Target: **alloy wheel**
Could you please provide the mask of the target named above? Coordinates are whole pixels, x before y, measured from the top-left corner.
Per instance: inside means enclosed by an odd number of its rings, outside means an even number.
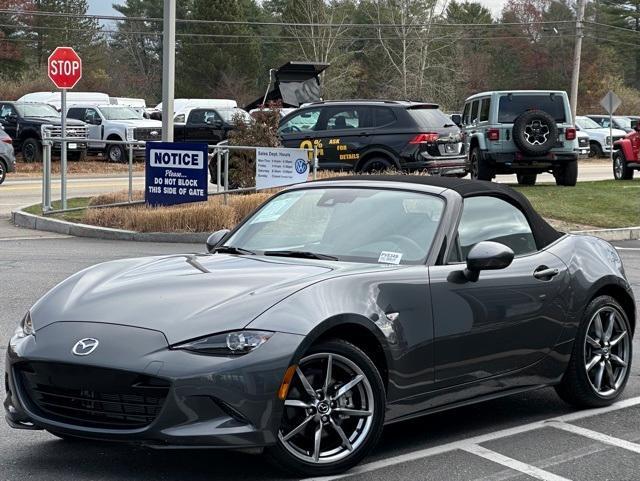
[[[549,126],[542,122],[538,120],[534,120],[534,121],[526,125],[524,130],[524,134],[525,139],[529,144],[534,145],[541,145],[546,143],[548,139],[550,132]]]
[[[122,159],[122,152],[120,148],[118,147],[113,147],[109,149],[109,160],[113,162],[120,162]]]
[[[611,306],[603,306],[593,315],[587,329],[584,350],[585,369],[592,389],[600,396],[607,397],[615,394],[624,383],[629,365],[630,347],[630,337],[621,314],[617,309]]]
[[[622,159],[621,159],[619,154],[617,154],[614,158],[614,174],[616,179],[621,179],[623,176],[623,168]]]
[[[286,400],[282,426],[278,434],[279,440],[288,452],[305,462],[316,464],[327,464],[342,460],[358,449],[367,438],[372,426],[375,409],[373,391],[370,381],[359,367],[346,357],[333,353],[316,353],[301,359],[295,377]]]

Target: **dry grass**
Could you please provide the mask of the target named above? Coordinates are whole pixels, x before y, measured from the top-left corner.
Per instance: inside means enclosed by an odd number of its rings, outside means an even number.
[[[91,160],[86,161],[71,161],[67,163],[67,172],[70,174],[92,174],[96,175],[115,174],[124,174],[128,173],[128,164],[113,163]],[[34,163],[16,162],[16,173],[11,175],[18,177],[21,176],[41,176],[43,169],[42,163]],[[134,173],[139,174],[144,172],[144,163],[133,163],[133,169]],[[60,161],[54,160],[52,163],[52,174],[56,175],[60,173]]]

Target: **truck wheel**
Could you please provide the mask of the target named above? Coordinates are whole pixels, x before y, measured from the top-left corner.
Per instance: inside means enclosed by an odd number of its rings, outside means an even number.
[[[29,163],[38,162],[42,162],[42,147],[39,141],[35,138],[28,138],[24,140],[21,148],[22,154],[24,161]]]
[[[536,173],[530,174],[522,174],[518,173],[517,176],[517,180],[518,184],[523,185],[527,185],[531,186],[535,185],[537,179],[537,175]]]
[[[4,181],[6,177],[7,167],[4,161],[5,160],[0,160],[0,183],[1,185]]]
[[[591,140],[590,145],[589,158],[600,158],[604,156],[604,154],[602,148],[598,142],[592,141]]]
[[[486,161],[482,158],[480,150],[478,147],[472,147],[470,154],[470,171],[471,179],[478,180],[492,181],[494,175],[493,171]]]
[[[576,160],[568,162],[563,166],[554,171],[554,175],[556,182],[557,186],[575,186],[577,182],[578,174],[578,164]]]
[[[128,161],[127,155],[125,150],[123,146],[118,144],[109,144],[106,149],[106,157],[109,162],[120,163],[124,163]]]
[[[615,150],[613,154],[613,172],[615,180],[629,180],[633,179],[634,174],[634,170],[628,167],[624,153],[620,150]]]

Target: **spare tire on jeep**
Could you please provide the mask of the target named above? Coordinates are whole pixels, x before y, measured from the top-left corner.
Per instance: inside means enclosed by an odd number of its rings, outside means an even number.
[[[517,147],[524,153],[533,156],[545,155],[554,147],[558,140],[558,129],[557,124],[553,117],[547,113],[541,110],[531,110],[523,113],[515,119],[513,126],[513,140]]]

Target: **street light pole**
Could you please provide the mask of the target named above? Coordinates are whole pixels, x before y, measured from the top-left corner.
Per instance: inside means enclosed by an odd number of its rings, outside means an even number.
[[[586,0],[577,0],[576,36],[574,52],[573,65],[571,84],[571,88],[570,103],[572,119],[575,123],[577,109],[578,90],[581,60],[581,55],[583,35],[583,23],[585,14]]]
[[[164,0],[163,25],[163,73],[162,88],[163,92],[162,105],[162,140],[165,142],[173,142],[174,138],[174,128],[173,124],[174,108],[175,78],[175,47],[176,25],[176,0]]]

